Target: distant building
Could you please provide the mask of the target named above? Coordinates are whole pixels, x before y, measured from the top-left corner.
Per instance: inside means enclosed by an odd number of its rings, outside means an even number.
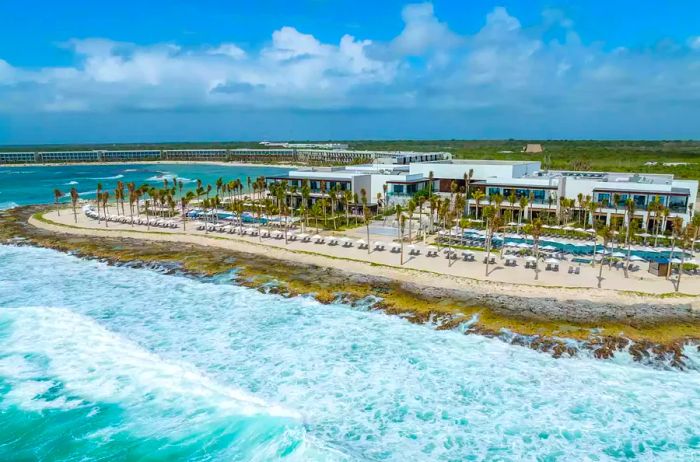
[[[524,147],[523,147],[522,151],[526,153],[540,153],[544,151],[544,150],[541,144],[528,144]]]

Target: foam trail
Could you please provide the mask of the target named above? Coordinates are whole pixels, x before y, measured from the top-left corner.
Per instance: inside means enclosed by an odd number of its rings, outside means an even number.
[[[235,438],[238,443],[234,444],[237,455],[248,454],[248,460],[266,460],[267,456],[284,453],[295,454],[307,450],[314,451],[306,437],[298,413],[270,403],[239,390],[212,380],[190,364],[164,360],[134,343],[104,328],[90,318],[62,308],[44,307],[0,309],[0,376],[12,386],[0,402],[1,408],[15,407],[31,412],[54,410],[69,411],[80,407],[111,404],[119,406],[130,418],[118,429],[143,438],[156,435],[177,441],[196,439],[202,440],[226,432],[232,432],[228,438]]]
[[[15,202],[9,201],[7,202],[0,202],[0,210],[5,210],[14,208],[19,206],[19,204]]]
[[[98,177],[90,178],[88,179],[95,180],[109,180],[120,179],[124,177],[124,175],[122,174],[118,174],[118,175],[107,177]]]
[[[66,183],[63,184],[66,185],[76,185],[80,183],[77,181],[70,181]]]

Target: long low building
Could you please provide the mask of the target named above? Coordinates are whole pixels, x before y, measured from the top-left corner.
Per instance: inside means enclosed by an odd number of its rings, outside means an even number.
[[[333,148],[276,148],[271,146],[267,148],[253,149],[181,149],[159,150],[103,150],[32,152],[0,152],[0,164],[32,163],[101,162],[170,160],[185,161],[250,161],[324,163],[341,164],[359,164],[369,162],[376,162],[405,165],[414,162],[446,160],[451,158],[451,154],[444,152],[363,151]]]
[[[675,179],[673,175],[568,171],[543,171],[538,161],[441,160],[424,162],[413,162],[407,165],[378,163],[365,165],[330,168],[306,168],[294,170],[283,176],[267,178],[268,183],[284,181],[299,191],[305,182],[311,189],[311,202],[328,194],[330,190],[350,191],[353,196],[363,191],[370,206],[404,203],[416,194],[429,188],[435,193],[447,196],[455,190],[469,193],[469,207],[488,205],[493,198],[503,197],[500,207],[513,210],[514,215],[526,212],[520,206],[521,197],[527,198],[527,215],[531,217],[561,213],[562,198],[573,200],[575,209],[581,210],[585,203],[596,204],[591,214],[589,206],[586,213],[591,219],[609,224],[616,217],[623,217],[627,200],[632,199],[635,205],[635,216],[652,229],[659,220],[668,228],[673,217],[680,217],[686,224],[693,214],[698,192],[698,181]],[[668,209],[669,215],[665,219],[649,209],[652,203],[661,205]],[[478,205],[474,194],[478,191],[479,196]]]

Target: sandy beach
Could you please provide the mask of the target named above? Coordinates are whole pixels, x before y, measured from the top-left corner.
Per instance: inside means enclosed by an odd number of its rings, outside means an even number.
[[[108,227],[79,213],[77,225],[74,221],[72,210],[64,209],[59,216],[55,210],[44,214],[41,220],[34,217],[29,222],[34,226],[55,232],[87,236],[103,236],[172,242],[184,242],[248,253],[310,265],[332,268],[356,274],[389,278],[403,282],[452,291],[467,291],[471,293],[506,294],[512,297],[564,300],[580,300],[608,305],[630,305],[647,304],[688,306],[693,311],[700,310],[700,284],[697,276],[684,276],[681,287],[682,297],[660,296],[674,291],[673,283],[665,278],[653,276],[643,269],[630,273],[629,278],[625,278],[622,270],[603,268],[602,288],[597,288],[598,267],[581,266],[580,274],[568,274],[566,261],[558,272],[541,270],[537,281],[533,269],[524,269],[521,261],[517,267],[506,267],[496,254],[496,264],[491,266],[487,278],[482,253],[477,251],[475,261],[456,260],[450,266],[442,252],[436,257],[426,257],[425,248],[418,244],[421,253],[416,256],[404,255],[405,263],[400,265],[400,254],[390,251],[391,238],[374,236],[370,241],[381,240],[387,244],[386,250],[368,252],[355,246],[347,247],[309,242],[290,241],[285,245],[284,239],[265,238],[196,230],[193,222],[188,222],[187,230],[158,228],[109,222]],[[363,227],[345,235],[354,238],[366,238]]]

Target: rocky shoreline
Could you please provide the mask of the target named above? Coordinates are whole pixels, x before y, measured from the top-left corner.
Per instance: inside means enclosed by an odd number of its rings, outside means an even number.
[[[400,315],[411,322],[425,324],[437,329],[458,329],[466,334],[484,335],[559,357],[586,355],[601,359],[609,359],[618,354],[629,354],[631,358],[646,364],[682,369],[693,366],[686,354],[690,349],[700,352],[700,313],[681,298],[674,304],[642,302],[623,305],[578,299],[563,300],[552,298],[519,297],[502,293],[477,293],[433,287],[283,260],[183,243],[144,242],[134,238],[93,237],[62,234],[31,226],[27,220],[47,206],[28,206],[0,212],[0,242],[48,247],[84,258],[95,258],[111,264],[133,267],[147,267],[161,272],[187,274],[197,277],[214,277],[232,272],[236,283],[285,296],[312,295],[323,304],[341,301],[362,309],[379,310],[391,315]]]

